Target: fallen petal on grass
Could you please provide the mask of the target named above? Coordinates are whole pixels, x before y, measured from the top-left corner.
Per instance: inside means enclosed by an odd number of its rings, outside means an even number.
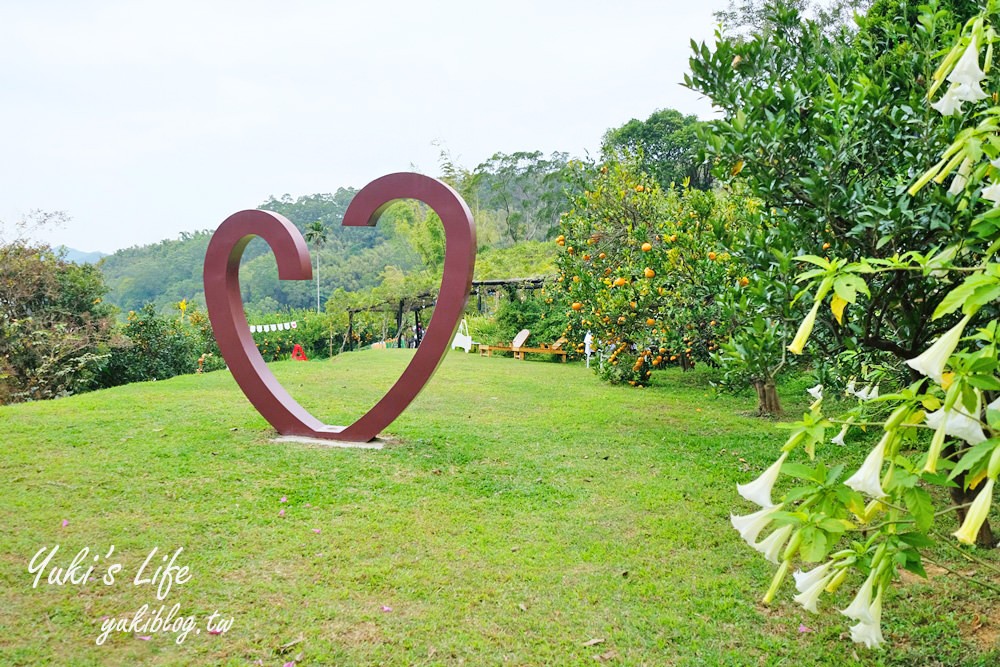
[[[283,507],[278,513],[278,516],[281,517],[285,516],[285,511]]]
[[[67,527],[69,523],[69,521],[65,519],[63,519],[62,522],[62,527]]]

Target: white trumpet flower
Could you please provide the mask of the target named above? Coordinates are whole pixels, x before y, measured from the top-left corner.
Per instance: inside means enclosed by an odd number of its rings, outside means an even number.
[[[882,592],[880,590],[874,601],[869,608],[868,613],[870,621],[861,621],[850,628],[852,641],[858,643],[862,643],[869,648],[878,648],[884,641],[880,626],[882,606]]]
[[[970,158],[965,158],[962,162],[953,179],[950,187],[948,191],[948,195],[957,195],[963,193],[968,181],[968,176],[971,174],[972,162]]]
[[[981,198],[994,202],[994,204],[1000,202],[1000,182],[993,182],[988,186],[983,188],[981,194]]]
[[[800,325],[792,342],[787,348],[792,353],[798,355],[802,355],[804,346],[808,339],[814,326],[817,315],[819,310],[820,302],[816,301],[811,309]]]
[[[994,478],[988,478],[987,482],[969,507],[964,521],[960,528],[953,535],[961,542],[967,544],[975,544],[979,531],[989,512],[991,504],[995,482]]]
[[[855,490],[876,498],[881,498],[886,495],[881,486],[881,470],[887,445],[893,434],[887,430],[876,447],[870,452],[859,469],[852,476],[845,480],[844,484]]]
[[[840,611],[842,614],[854,620],[864,623],[873,623],[874,620],[871,614],[871,601],[876,571],[872,570],[868,577],[860,588],[851,604],[846,608]]]
[[[832,565],[832,560],[827,562],[814,568],[808,572],[804,572],[801,570],[796,570],[793,574],[796,588],[800,593],[804,592],[814,586],[816,582],[826,579]]]
[[[940,384],[943,380],[943,372],[949,358],[960,341],[965,327],[971,319],[971,315],[966,315],[962,320],[936,340],[927,350],[917,357],[906,361],[907,365]]]
[[[739,516],[731,515],[730,519],[733,526],[747,543],[753,546],[756,541],[759,534],[773,519],[773,515],[780,510],[780,506],[768,507],[748,515]]]
[[[942,429],[946,435],[961,438],[971,445],[979,444],[987,439],[979,420],[965,413],[963,409],[956,409],[947,410],[941,409],[926,415],[926,422],[929,427],[936,429]],[[976,415],[980,411],[977,403]]]
[[[952,84],[947,90],[943,96],[937,101],[929,105],[944,116],[956,115],[962,113],[962,100],[959,96],[959,85]],[[957,176],[948,192],[951,194],[956,194],[955,189],[958,178]],[[962,188],[965,187],[963,182]],[[960,188],[957,192],[961,192]]]
[[[962,101],[976,102],[987,98],[988,96],[982,89],[978,81],[967,84],[962,83],[954,85],[954,95],[957,100]]]
[[[838,435],[831,439],[831,443],[843,446],[845,445],[845,438],[848,432],[852,422],[848,422],[843,425]]]
[[[800,604],[807,610],[815,614],[818,613],[817,604],[820,596],[824,591],[828,583],[833,577],[833,572],[825,577],[816,581],[808,588],[793,597],[794,601]]]
[[[755,480],[746,484],[737,485],[737,489],[740,495],[747,500],[765,508],[773,507],[774,503],[771,500],[772,489],[779,475],[781,467],[789,453],[785,452]]]
[[[949,74],[947,80],[953,83],[965,85],[979,84],[985,78],[985,74],[979,66],[979,50],[976,36],[974,34],[973,37],[955,66]]]
[[[757,551],[763,554],[767,560],[775,564],[779,564],[779,558],[783,546],[790,536],[793,529],[790,524],[777,529],[760,542],[752,545]]]
[[[860,389],[856,389],[855,381],[851,380],[848,384],[846,388],[847,393],[854,396],[863,401],[877,398],[879,394],[879,390],[877,385],[870,385],[867,387]]]

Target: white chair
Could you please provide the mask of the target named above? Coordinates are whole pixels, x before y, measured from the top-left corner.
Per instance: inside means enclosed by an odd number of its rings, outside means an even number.
[[[470,352],[472,346],[478,344],[474,342],[469,334],[466,320],[463,318],[459,326],[452,343],[452,349],[459,348],[465,349],[466,354]]]

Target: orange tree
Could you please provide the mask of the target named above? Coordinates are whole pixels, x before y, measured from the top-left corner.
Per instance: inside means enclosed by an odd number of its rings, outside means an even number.
[[[571,200],[571,210],[564,214],[556,242],[560,247],[556,283],[569,303],[570,331],[579,339],[590,330],[597,346],[606,352],[604,362],[597,365],[599,375],[612,382],[646,385],[654,369],[677,365],[686,369],[709,359],[728,331],[722,316],[720,295],[747,286],[745,270],[726,244],[743,221],[748,199],[689,189],[663,191],[655,181],[628,162],[613,162],[602,166],[584,192]]]

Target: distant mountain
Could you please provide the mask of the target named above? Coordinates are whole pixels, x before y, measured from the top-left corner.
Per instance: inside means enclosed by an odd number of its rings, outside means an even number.
[[[85,252],[66,247],[62,245],[59,249],[64,255],[67,261],[79,264],[92,264],[97,262],[102,258],[109,255],[100,251],[92,252]]]

